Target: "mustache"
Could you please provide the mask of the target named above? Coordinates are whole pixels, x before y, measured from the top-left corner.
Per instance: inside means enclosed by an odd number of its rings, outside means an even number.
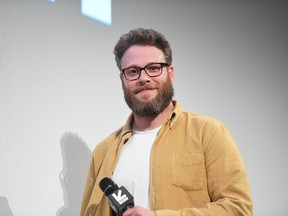
[[[138,93],[144,90],[151,90],[158,89],[156,87],[150,84],[146,84],[146,85],[136,88],[133,92],[137,94]]]

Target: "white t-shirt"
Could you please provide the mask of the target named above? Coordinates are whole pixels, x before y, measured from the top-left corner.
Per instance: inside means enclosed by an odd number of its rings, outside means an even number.
[[[149,191],[150,163],[150,159],[151,149],[160,127],[157,128],[149,131],[140,132],[138,131],[133,131],[133,135],[129,139],[123,147],[121,152],[120,157],[113,174],[112,179],[119,187],[123,186],[131,193],[134,198],[135,206],[140,206],[150,209]]]

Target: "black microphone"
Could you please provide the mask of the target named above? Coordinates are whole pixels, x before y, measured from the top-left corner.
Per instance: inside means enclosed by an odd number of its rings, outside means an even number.
[[[99,185],[101,189],[108,198],[108,199],[110,206],[117,215],[120,216],[128,209],[134,207],[134,199],[132,195],[128,192],[126,188],[122,186],[119,188],[116,183],[111,180],[110,178],[106,177],[100,181]]]

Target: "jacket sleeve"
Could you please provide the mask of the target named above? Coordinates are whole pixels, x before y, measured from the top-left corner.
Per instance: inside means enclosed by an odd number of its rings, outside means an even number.
[[[221,123],[217,123],[216,126],[214,125],[208,124],[204,127],[202,135],[202,142],[205,160],[205,164],[207,180],[207,187],[211,201],[200,208],[193,207],[189,208],[174,210],[165,209],[161,210],[156,210],[155,212],[157,216],[210,216],[214,215],[229,216],[253,216],[252,200],[246,172],[240,154],[232,137],[226,126]]]
[[[80,214],[80,216],[84,216],[90,200],[90,198],[94,188],[96,176],[95,175],[95,171],[94,160],[92,159],[90,163],[89,171],[88,173],[86,182],[83,195],[82,204]]]

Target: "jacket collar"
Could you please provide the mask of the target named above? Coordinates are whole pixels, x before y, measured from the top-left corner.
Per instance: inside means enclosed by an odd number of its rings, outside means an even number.
[[[179,102],[177,100],[173,100],[172,102],[174,106],[174,108],[171,114],[167,120],[167,123],[166,121],[165,125],[169,124],[169,129],[171,129],[172,128],[174,124],[180,116],[183,111],[181,106]]]
[[[169,124],[169,128],[171,129],[174,124],[179,117],[182,112],[183,111],[181,105],[180,107],[180,103],[176,100],[173,100],[172,102],[174,106],[173,110],[171,114],[167,120],[165,124],[165,125]],[[133,113],[131,113],[128,118],[125,124],[122,128],[122,129],[121,133],[119,137],[119,141],[118,144],[120,144],[120,142],[124,136],[127,136],[128,139],[132,134],[132,128],[133,118]]]

